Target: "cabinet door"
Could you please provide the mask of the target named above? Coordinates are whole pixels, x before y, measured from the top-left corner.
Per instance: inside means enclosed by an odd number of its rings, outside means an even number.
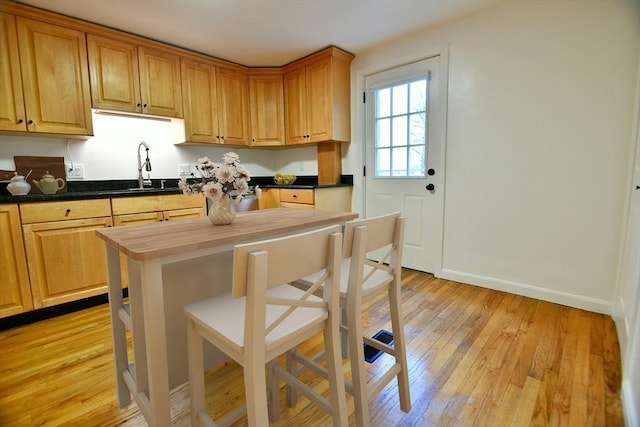
[[[20,68],[17,39],[15,17],[4,13],[0,13],[0,130],[19,131],[26,131],[26,125],[22,87],[22,82]]]
[[[251,140],[251,146],[279,146],[284,145],[285,138],[284,123],[284,106],[283,83],[282,75],[258,75],[249,77]]]
[[[286,145],[302,144],[307,142],[307,123],[306,104],[307,100],[306,83],[306,69],[302,67],[284,73],[284,94],[286,133]]]
[[[140,96],[140,89],[138,69],[138,55],[136,46],[127,43],[89,34],[87,40],[92,101],[92,107],[129,112],[142,112],[142,107]]]
[[[186,141],[216,143],[219,139],[217,103],[216,68],[212,65],[181,58],[182,88],[184,99],[184,120],[186,137]]]
[[[318,142],[332,140],[332,115],[339,112],[333,112],[331,94],[331,59],[323,59],[307,66],[307,84],[306,88],[307,110],[307,142]],[[350,114],[347,110],[344,114]]]
[[[23,225],[23,231],[33,298],[35,308],[47,307],[96,295],[106,293],[107,284],[104,242],[96,236],[95,230],[113,225],[111,217],[39,223]]]
[[[247,145],[249,129],[248,120],[248,78],[246,73],[240,71],[223,68],[219,68],[217,76],[218,84],[217,100],[218,104],[218,116],[220,132],[220,140],[222,144],[235,145]]]
[[[142,113],[173,117],[183,117],[183,111],[180,72],[180,60],[179,56],[171,52],[139,46],[138,50],[142,106]]]
[[[258,200],[260,210],[265,209],[277,208],[280,207],[279,189],[275,188],[263,188],[261,196]]]
[[[92,135],[90,94],[85,33],[66,28],[18,17],[17,22],[20,61],[22,74],[27,126],[28,131],[35,132]]]
[[[0,205],[0,270],[2,278],[0,282],[0,318],[32,310],[33,306],[23,242],[18,209],[16,204],[10,205]]]

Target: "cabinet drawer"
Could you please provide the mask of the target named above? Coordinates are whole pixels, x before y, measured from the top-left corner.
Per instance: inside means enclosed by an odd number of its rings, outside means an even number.
[[[169,195],[155,195],[135,197],[130,197],[116,198],[112,199],[112,205],[113,215],[121,215],[137,213],[160,211],[191,208],[200,208],[204,209],[205,203],[203,194],[196,194],[189,196],[181,194],[171,194]]]
[[[313,205],[314,203],[314,190],[310,189],[280,189],[280,201],[283,202],[297,203]]]
[[[49,202],[20,204],[20,212],[22,224],[78,219],[88,218],[111,217],[111,205],[109,199],[95,199],[93,200],[69,201]]]

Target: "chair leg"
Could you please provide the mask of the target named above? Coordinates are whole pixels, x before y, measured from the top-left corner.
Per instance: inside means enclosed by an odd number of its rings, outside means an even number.
[[[278,362],[277,358],[267,363],[267,376],[268,390],[269,420],[273,422],[277,421],[280,417],[280,410],[279,387],[279,380],[274,371],[274,369]]]
[[[332,325],[331,319],[337,319],[339,316],[330,316],[324,328],[324,336],[325,348],[327,359],[327,370],[330,395],[332,415],[334,426],[347,426],[348,422],[346,396],[344,384],[344,375],[342,366],[341,349],[339,334],[339,324]]]
[[[401,365],[401,370],[397,376],[400,405],[402,411],[407,412],[411,411],[411,404],[408,375],[408,369],[404,331],[400,310],[400,293],[399,288],[394,289],[393,286],[389,291],[389,295],[392,329],[394,340],[395,362]]]
[[[248,423],[249,427],[263,426],[268,424],[268,412],[267,395],[266,380],[265,376],[266,372],[264,357],[261,362],[258,357],[254,358],[248,357],[244,364],[244,379],[246,403]]]
[[[366,379],[363,363],[364,363],[364,355],[362,329],[361,311],[359,309],[349,310],[347,323],[349,328],[348,336],[349,340],[349,349],[352,378],[352,383],[356,426],[361,427],[369,427],[369,422],[368,395]]]
[[[293,356],[295,349],[294,348],[286,352],[285,366],[286,370],[292,375],[297,376],[298,368],[298,364]],[[286,389],[287,405],[292,408],[297,402],[297,390],[293,387],[288,384],[286,385]]]
[[[188,318],[187,321],[187,336],[188,358],[188,364],[190,384],[189,388],[190,394],[190,403],[191,425],[198,426],[198,414],[202,411],[204,411],[206,406],[205,401],[204,361],[203,354],[203,340],[199,333],[196,331],[194,321]]]

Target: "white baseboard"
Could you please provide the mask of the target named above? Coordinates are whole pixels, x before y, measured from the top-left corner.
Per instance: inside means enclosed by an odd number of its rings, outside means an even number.
[[[557,291],[516,282],[446,269],[442,269],[440,273],[440,277],[451,280],[515,294],[538,299],[559,304],[603,314],[609,315],[613,315],[613,305],[611,301],[604,300],[587,297],[580,295]]]

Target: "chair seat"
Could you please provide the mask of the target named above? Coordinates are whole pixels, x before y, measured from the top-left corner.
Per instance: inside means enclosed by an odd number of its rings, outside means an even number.
[[[185,313],[198,324],[220,340],[226,343],[241,354],[244,341],[244,332],[246,297],[234,298],[229,293],[194,302],[185,306]],[[292,314],[265,337],[265,343],[267,348],[277,344],[282,339],[295,332],[322,324],[327,317],[326,311],[320,308],[300,307],[294,310]],[[299,299],[305,292],[290,285],[286,284],[267,290],[268,297],[275,297],[291,299]],[[266,305],[266,323],[270,324],[287,310],[288,306],[272,305]],[[311,295],[306,300],[323,302],[321,298]]]
[[[380,287],[388,285],[393,279],[393,275],[388,272],[378,269],[362,284],[362,295],[365,299],[370,293],[377,294]],[[347,293],[349,281],[349,276],[351,261],[351,257],[347,258],[343,258],[341,262],[340,289],[341,298],[345,298]],[[307,287],[318,280],[324,272],[324,270],[305,277],[297,281]],[[369,265],[364,265],[363,277],[366,277],[373,269],[373,267]]]

